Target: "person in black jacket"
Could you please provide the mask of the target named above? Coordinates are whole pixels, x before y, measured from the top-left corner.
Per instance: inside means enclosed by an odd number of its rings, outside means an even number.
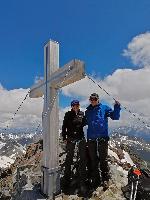
[[[65,188],[67,189],[70,183],[71,173],[71,166],[73,162],[74,152],[75,146],[78,141],[78,148],[80,160],[79,163],[79,167],[80,187],[82,193],[83,191],[83,194],[86,190],[85,182],[86,176],[86,161],[85,163],[86,157],[85,159],[86,153],[86,142],[84,136],[83,127],[85,124],[85,119],[84,112],[80,111],[80,105],[78,100],[73,100],[71,103],[71,111],[66,112],[64,118],[62,128],[62,134],[63,140],[66,145],[67,153],[65,162],[64,181]]]

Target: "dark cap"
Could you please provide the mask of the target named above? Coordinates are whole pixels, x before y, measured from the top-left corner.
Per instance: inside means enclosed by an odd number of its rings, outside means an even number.
[[[99,95],[95,93],[93,93],[90,95],[90,99],[99,99]]]
[[[71,106],[78,105],[79,105],[79,101],[78,100],[74,100],[71,102]]]

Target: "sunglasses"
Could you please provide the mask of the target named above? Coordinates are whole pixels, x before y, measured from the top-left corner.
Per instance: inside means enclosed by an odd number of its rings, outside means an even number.
[[[91,98],[88,100],[93,101],[97,101],[99,99],[95,98]]]

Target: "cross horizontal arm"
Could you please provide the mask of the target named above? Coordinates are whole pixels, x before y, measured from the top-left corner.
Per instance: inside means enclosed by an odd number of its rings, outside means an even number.
[[[41,79],[38,83],[31,87],[29,97],[31,98],[35,98],[42,97],[44,93],[44,88],[45,82],[43,79],[41,82]]]
[[[52,74],[52,77],[50,81],[51,82],[50,86],[58,89],[63,87],[80,80],[85,77],[85,75],[84,62],[74,59],[76,60],[73,60],[67,64],[63,67],[58,69],[57,71]]]
[[[81,79],[85,77],[85,71],[84,66],[85,68],[84,62],[76,59],[71,61],[63,67],[59,68],[56,72],[55,71],[47,81],[47,83],[49,87],[53,87],[57,89],[61,88],[75,82],[80,80]],[[45,80],[43,81],[41,81],[35,85],[31,88],[31,91],[29,96],[32,98],[35,98],[43,96],[44,92],[45,84],[46,84]]]

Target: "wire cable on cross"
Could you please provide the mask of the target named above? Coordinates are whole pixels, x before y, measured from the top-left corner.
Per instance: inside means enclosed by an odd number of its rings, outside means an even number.
[[[109,96],[114,100],[117,101],[112,95],[108,92],[99,84],[89,76],[86,73],[87,78],[93,82],[95,84]],[[136,118],[141,122],[148,128],[150,128],[150,126],[144,121],[139,117],[135,116],[137,115],[135,114],[129,109],[125,106],[124,106],[121,104],[122,107],[128,112]],[[18,112],[27,98],[30,93],[30,89],[25,96],[21,103],[18,107],[16,111],[13,115],[11,119],[8,121],[13,121]],[[46,117],[50,109],[50,107],[54,102],[59,92],[59,90],[56,95],[54,97],[50,103],[50,104],[46,112],[44,114],[43,112],[43,117]],[[70,70],[71,70],[69,66],[69,69],[66,74],[64,79],[61,84],[63,84],[63,83],[65,80]],[[42,123],[39,123],[35,131],[35,133],[37,132],[41,124]],[[6,131],[9,127],[9,126],[8,124],[4,130]],[[42,132],[42,131],[43,130],[39,131]],[[46,85],[46,82],[45,83]]]
[[[59,93],[59,91],[58,89],[56,94],[50,103],[48,109],[47,107],[47,111],[42,114],[43,118],[47,116],[47,115],[50,110],[50,106],[53,105],[54,102],[56,98]],[[71,66],[69,66],[69,68],[66,74],[65,75],[64,79],[63,80],[60,85],[60,86],[63,85],[63,84],[67,77],[69,72],[70,72],[71,68]],[[41,125],[41,123],[39,123],[36,129],[35,133],[36,133]],[[41,134],[42,132],[42,128],[40,132]],[[43,99],[44,99],[44,98],[43,97]]]
[[[27,98],[30,93],[30,90],[28,90],[28,91],[21,103],[18,107],[16,111],[13,115],[11,119],[10,118],[9,122],[14,120],[15,117],[18,112]],[[9,127],[9,126],[8,124],[4,130],[6,131]]]
[[[141,122],[148,128],[150,128],[150,125],[149,125],[139,117],[135,116],[137,115],[135,114],[129,109],[125,106],[121,104],[120,104],[124,109],[136,118]],[[90,77],[91,76],[86,75],[89,80],[90,80],[95,84],[109,96],[114,100],[117,101],[111,94],[106,91],[103,87]]]

